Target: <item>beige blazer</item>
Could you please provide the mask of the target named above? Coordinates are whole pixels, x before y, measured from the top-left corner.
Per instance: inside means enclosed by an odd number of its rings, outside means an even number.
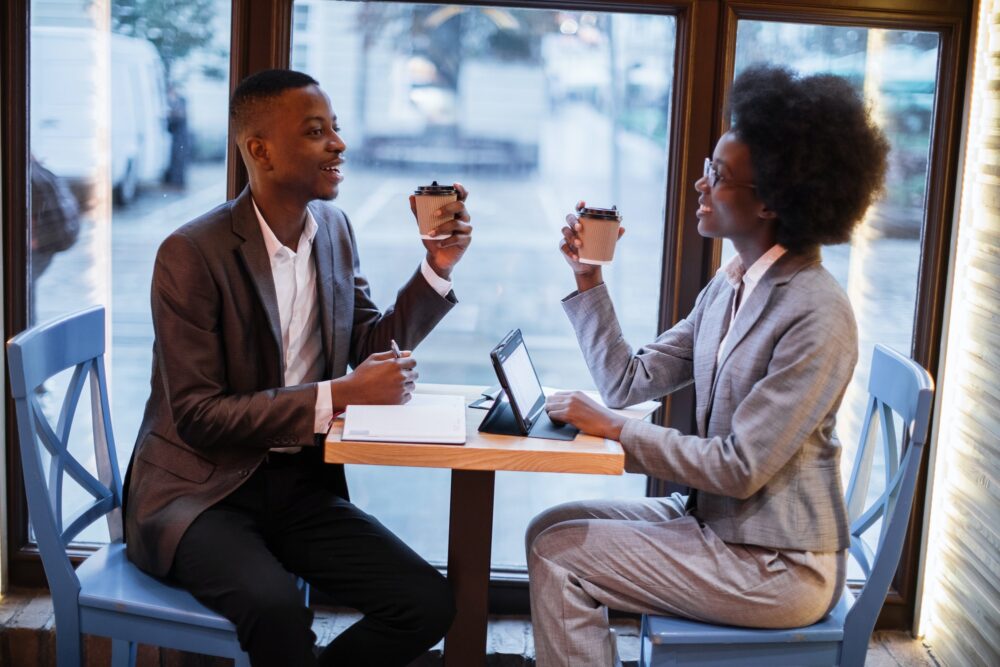
[[[320,450],[314,436],[315,382],[286,388],[277,300],[269,258],[247,188],[239,196],[173,232],[160,246],[155,261],[151,294],[154,340],[151,391],[125,482],[127,554],[137,566],[158,576],[168,573],[179,538],[202,511],[229,495],[250,476],[272,447],[308,446],[320,466]],[[402,347],[413,349],[455,304],[453,292],[443,299],[417,271],[399,292],[394,306],[382,313],[371,300],[369,286],[360,269],[354,234],[346,216],[337,207],[318,201],[309,205],[319,227],[313,244],[326,378],[339,378],[373,352],[388,350],[393,337]],[[331,487],[346,498],[343,469],[339,466],[325,467]]]
[[[740,309],[718,363],[716,354],[728,326],[734,291],[721,272],[703,289],[691,313],[650,344],[634,352],[623,337],[605,286],[568,296],[564,304],[592,374],[606,403],[616,408],[663,396],[694,381],[695,386],[697,435],[630,419],[621,434],[627,470],[686,484],[697,491],[690,511],[727,542],[794,550],[838,551],[849,547],[849,531],[839,466],[841,447],[834,433],[835,417],[858,357],[857,328],[847,296],[820,262],[819,249],[803,253],[786,253],[768,271]]]

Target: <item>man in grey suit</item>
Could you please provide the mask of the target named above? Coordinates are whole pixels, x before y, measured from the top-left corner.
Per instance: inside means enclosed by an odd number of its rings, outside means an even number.
[[[424,241],[427,256],[384,314],[375,306],[360,268],[354,235],[345,213],[324,202],[337,197],[345,148],[329,99],[310,76],[273,69],[250,76],[235,90],[230,107],[231,127],[249,175],[249,186],[236,198],[178,229],[163,242],[157,254],[152,285],[152,310],[155,335],[151,393],[126,479],[127,555],[142,569],[175,582],[235,623],[241,644],[255,665],[317,665],[310,613],[296,585],[297,577],[365,616],[335,639],[317,658],[320,665],[404,665],[439,640],[454,617],[453,596],[445,579],[376,520],[349,503],[342,467],[323,464],[321,441],[333,417],[349,403],[402,403],[408,401],[417,377],[414,357],[389,351],[393,339],[405,349],[413,349],[456,303],[449,278],[472,238],[464,190],[458,183],[459,200],[439,210],[441,241]]]
[[[820,263],[819,245],[845,242],[883,184],[888,144],[846,80],[821,75],[800,79],[780,68],[757,67],[740,74],[731,91],[733,126],[718,143],[695,187],[699,194],[698,230],[705,237],[729,239],[738,253],[701,292],[692,313],[635,353],[624,339],[599,268],[578,262],[578,221],[570,215],[560,248],[574,271],[578,290],[563,301],[596,384],[608,406],[622,406],[661,397],[694,381],[697,433],[689,434],[616,415],[580,393],[560,393],[547,401],[549,416],[622,443],[626,469],[691,486],[690,496],[573,502],[550,509],[534,519],[526,534],[536,657],[539,667],[611,665],[614,653],[607,620],[607,606],[632,612],[674,614],[711,622],[758,627],[791,627],[814,623],[836,604],[843,588],[849,535],[839,469],[840,445],[835,435],[835,416],[858,357],[856,327],[848,297]]]

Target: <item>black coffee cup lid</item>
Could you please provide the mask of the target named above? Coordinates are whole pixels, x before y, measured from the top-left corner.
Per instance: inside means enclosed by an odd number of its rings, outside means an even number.
[[[419,195],[444,195],[457,194],[456,189],[451,185],[439,185],[436,180],[430,185],[417,187],[414,194]]]
[[[578,215],[581,217],[587,217],[600,219],[620,221],[622,217],[616,206],[612,206],[612,208],[584,207],[578,210]]]

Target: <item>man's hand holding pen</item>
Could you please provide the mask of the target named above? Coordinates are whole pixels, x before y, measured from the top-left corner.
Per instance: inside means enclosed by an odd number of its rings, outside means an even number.
[[[354,404],[404,404],[410,400],[417,380],[416,361],[412,356],[410,351],[401,351],[393,339],[389,351],[374,353],[347,375],[332,381],[331,386],[334,409],[340,410],[349,403]]]

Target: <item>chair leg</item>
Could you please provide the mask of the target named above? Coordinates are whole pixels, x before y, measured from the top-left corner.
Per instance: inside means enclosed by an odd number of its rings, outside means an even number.
[[[82,663],[82,636],[80,632],[79,619],[75,609],[65,611],[57,608],[55,616],[56,634],[56,661],[57,667],[79,667]]]
[[[135,667],[137,644],[125,640],[117,639],[112,639],[112,659],[111,661],[112,667]]]
[[[612,628],[610,632],[612,640],[613,656],[613,667],[623,667],[622,661],[618,650],[619,638],[617,632]]]
[[[839,665],[855,667],[863,667],[867,656],[868,644],[871,633],[860,638],[856,637],[848,637],[846,631],[845,636],[840,648],[841,652]]]
[[[639,638],[639,651],[638,667],[647,667],[649,664],[647,632],[648,632],[647,623],[647,617],[644,613],[641,618]]]

